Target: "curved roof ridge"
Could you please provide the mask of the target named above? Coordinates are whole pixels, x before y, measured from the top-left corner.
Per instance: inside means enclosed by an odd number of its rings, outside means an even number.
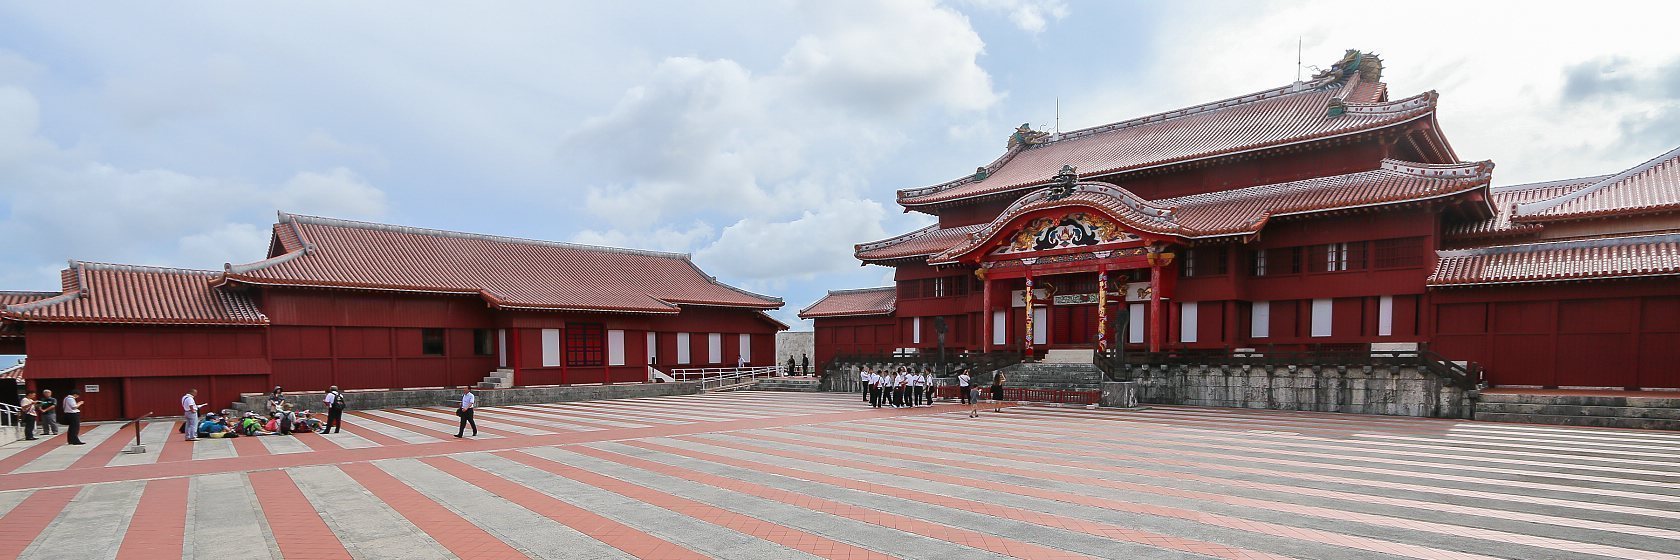
[[[880,291],[894,290],[898,289],[894,286],[882,286],[880,287],[860,288],[833,290],[828,290],[827,294],[839,294],[860,293]]]
[[[0,309],[2,311],[9,314],[22,313],[55,305],[79,298],[81,294],[80,290],[72,290],[47,298],[35,301],[6,306]]]
[[[871,250],[898,244],[927,234],[931,232],[943,229],[937,222],[928,226],[889,238],[881,240],[857,244],[854,246],[855,252],[859,252]]]
[[[208,276],[219,274],[219,271],[173,267],[109,263],[74,260],[70,260],[71,268],[81,267],[90,270],[102,270],[126,272],[177,274]]]
[[[1655,242],[1680,242],[1680,233],[1666,232],[1651,234],[1637,234],[1577,239],[1552,240],[1451,250],[1438,250],[1437,255],[1441,257],[1453,257],[1534,252],[1538,251],[1587,247],[1621,246]]]
[[[1494,164],[1491,160],[1471,161],[1464,161],[1441,164],[1420,163],[1390,158],[1386,158],[1381,161],[1381,169],[1387,171],[1427,178],[1461,178],[1478,177],[1491,174]]]
[[[1358,83],[1361,72],[1344,72],[1338,63],[1309,81],[1299,82],[1217,100],[1051,135],[1039,143],[1016,145],[984,167],[988,175],[994,173],[1017,154],[1026,150],[1128,128],[1212,112],[1293,94],[1311,93],[1341,89],[1344,96],[1354,90],[1352,86]],[[941,183],[915,188],[900,189],[896,194],[899,199],[918,197],[984,179],[971,175]],[[1379,106],[1386,103],[1366,104],[1349,104]]]
[[[474,233],[363,221],[295,214],[280,212],[282,219],[292,219],[300,223],[432,236],[489,241],[524,245],[543,246],[677,259],[692,261],[692,255],[684,253],[622,248],[567,242],[540,240],[508,236]],[[300,236],[300,242],[307,244]]]
[[[708,274],[689,258],[681,259],[688,264],[696,274],[706,279],[713,284],[736,292],[750,297],[754,297],[780,304],[785,301],[780,297],[770,296],[753,292],[719,281],[717,277]],[[648,296],[661,301],[666,300],[649,294]],[[673,300],[680,302],[683,300]]]
[[[1504,193],[1542,189],[1586,182],[1596,183],[1612,176],[1612,174],[1603,174],[1605,175],[1586,176],[1537,182],[1508,185],[1494,186],[1490,188],[1490,192],[1497,193]]]
[[[1518,218],[1552,209],[1574,200],[1587,196],[1604,188],[1645,172],[1675,158],[1680,157],[1680,146],[1643,163],[1613,175],[1605,179],[1563,195],[1545,200],[1517,205],[1515,213]]]
[[[307,249],[300,249],[286,252],[276,256],[249,263],[237,265],[230,263],[224,263],[223,277],[230,274],[242,274],[262,269],[287,262],[305,254]]]

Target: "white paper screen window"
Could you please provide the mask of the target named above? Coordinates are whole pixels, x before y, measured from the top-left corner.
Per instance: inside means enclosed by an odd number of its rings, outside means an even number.
[[[1128,319],[1129,323],[1128,328],[1128,343],[1136,344],[1140,344],[1144,342],[1145,332],[1145,305],[1141,303],[1134,303],[1129,305]]]
[[[677,349],[676,364],[689,364],[691,350],[689,333],[683,332],[676,333]]]
[[[657,333],[650,331],[646,333],[647,344],[646,342],[646,350],[649,364],[655,363],[657,358]]]
[[[1007,344],[1008,336],[1008,330],[1007,311],[1003,310],[994,310],[992,318],[992,344],[997,345],[1003,345]]]
[[[1180,338],[1181,342],[1197,342],[1198,322],[1198,304],[1195,302],[1182,302],[1180,312],[1180,325],[1181,329]]]
[[[498,367],[503,368],[508,367],[507,356],[507,334],[505,329],[497,329]]]
[[[722,337],[721,333],[708,333],[708,363],[721,363],[723,359],[722,356]]]
[[[559,329],[541,329],[542,363],[543,367],[556,367],[561,365],[561,341]]]
[[[1033,309],[1033,344],[1047,344],[1048,319],[1048,310],[1046,307],[1036,306]]]
[[[1327,337],[1332,336],[1333,306],[1333,300],[1321,298],[1312,300],[1311,327],[1311,337]]]
[[[750,363],[752,359],[751,344],[751,334],[743,333],[739,335],[739,356],[744,359],[745,362]]]
[[[1393,333],[1393,296],[1382,296],[1379,301],[1378,336],[1391,336]]]
[[[625,365],[625,332],[622,330],[607,330],[608,366],[620,366]]]
[[[1269,337],[1270,309],[1269,301],[1258,301],[1252,303],[1251,324],[1251,338],[1265,338]]]
[[[912,321],[912,342],[917,344],[921,343],[921,317],[915,317]]]

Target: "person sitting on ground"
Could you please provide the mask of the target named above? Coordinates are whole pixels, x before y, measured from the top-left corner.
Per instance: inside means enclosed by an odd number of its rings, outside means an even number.
[[[276,386],[271,393],[265,404],[266,411],[271,414],[279,411],[287,404],[280,386]]]
[[[212,413],[200,424],[199,431],[199,437],[216,438],[233,438],[238,437],[237,432],[231,431],[226,423],[225,417]]]
[[[264,429],[263,423],[254,412],[245,412],[241,420],[239,429],[240,433],[246,436],[256,436],[273,435],[273,433]]]
[[[294,423],[294,433],[299,431],[316,432],[320,432],[323,423],[308,410],[303,410],[297,414]]]
[[[280,430],[280,423],[282,415],[280,412],[274,412],[264,424],[264,430],[272,434],[278,434]]]

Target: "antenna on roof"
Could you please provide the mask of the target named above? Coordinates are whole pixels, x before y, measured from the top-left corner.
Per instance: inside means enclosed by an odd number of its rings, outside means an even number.
[[[1297,74],[1295,82],[1299,83],[1301,82],[1302,60],[1302,37],[1298,36],[1297,55]]]
[[[1059,120],[1060,115],[1059,104],[1059,95],[1055,99],[1055,133],[1059,135]]]

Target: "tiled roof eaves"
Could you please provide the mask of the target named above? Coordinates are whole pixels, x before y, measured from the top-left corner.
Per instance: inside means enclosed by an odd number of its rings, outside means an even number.
[[[1621,172],[1593,184],[1555,198],[1518,205],[1512,220],[1524,222],[1534,222],[1557,221],[1611,215],[1658,212],[1680,210],[1680,203],[1676,203],[1634,207],[1616,207],[1587,211],[1556,211],[1561,207],[1572,201],[1585,197],[1628,179],[1637,176],[1665,163],[1680,157],[1680,146],[1643,163]]]
[[[1398,112],[1402,117],[1374,121],[1358,128],[1301,136],[1282,141],[1256,144],[1230,149],[1191,154],[1135,166],[1127,166],[1081,173],[1082,178],[1095,178],[1164,167],[1208,159],[1235,155],[1366,133],[1409,123],[1433,115],[1438,94],[1432,90],[1406,99],[1372,105],[1390,106],[1421,102],[1421,107]],[[937,190],[926,187],[901,191],[898,202],[907,208],[933,205],[1041,186],[1050,180],[1026,182],[952,197],[937,197],[942,193],[972,182],[972,176],[936,186]],[[1005,155],[1011,159],[1020,151],[1018,147]],[[926,192],[913,196],[906,196],[910,192]],[[1040,148],[1050,144],[1033,145],[1033,149]],[[1350,110],[1358,104],[1348,104]]]
[[[780,308],[784,303],[781,298],[755,293],[721,282],[714,276],[709,275],[703,270],[686,255],[681,255],[681,260],[690,266],[695,273],[712,284],[746,296],[764,301],[762,305],[771,308]],[[759,307],[759,305],[727,305],[719,303],[718,306],[752,307]]]
[[[1475,267],[1477,275],[1484,276],[1486,261],[1474,260],[1507,255],[1536,253],[1577,249],[1597,249],[1641,245],[1666,245],[1668,254],[1673,257],[1676,246],[1680,246],[1680,232],[1663,234],[1567,240],[1437,251],[1437,267],[1427,280],[1427,286],[1445,288],[1513,284],[1550,283],[1631,278],[1652,278],[1680,276],[1680,263],[1670,266],[1667,270],[1633,269],[1537,274],[1491,279],[1464,278],[1462,268],[1468,266]]]
[[[388,224],[333,218],[282,213],[282,217],[296,220],[299,224],[311,224],[335,227],[382,231],[424,236],[477,240],[524,245],[555,247],[587,251],[605,252],[667,258],[691,261],[690,255],[683,253],[622,248],[494,235]]]
[[[822,298],[799,311],[798,316],[802,318],[836,317],[849,316],[867,316],[890,315],[896,311],[896,294],[897,288],[893,286],[836,290],[831,290]],[[853,309],[825,312],[821,311],[813,312],[812,310],[835,296],[860,295],[863,294],[875,294],[892,295],[893,299],[885,308],[863,309]]]

